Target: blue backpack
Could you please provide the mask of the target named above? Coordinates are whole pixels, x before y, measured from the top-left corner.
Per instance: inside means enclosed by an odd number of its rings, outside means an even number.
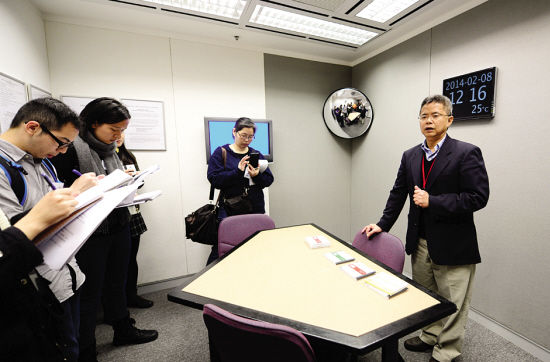
[[[17,197],[21,206],[25,204],[28,194],[28,188],[26,178],[23,176],[28,174],[24,167],[0,154],[0,167],[6,176],[12,189]],[[52,176],[55,181],[58,181],[57,177],[55,173],[53,164],[47,159],[43,159],[42,163]]]

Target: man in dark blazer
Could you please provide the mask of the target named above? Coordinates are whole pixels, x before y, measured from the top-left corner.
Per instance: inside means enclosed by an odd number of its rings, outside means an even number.
[[[389,231],[397,219],[408,196],[410,200],[406,241],[406,253],[412,255],[412,271],[414,280],[456,304],[458,309],[456,313],[424,328],[419,336],[405,341],[405,346],[408,350],[423,352],[433,348],[431,361],[451,361],[461,354],[476,264],[481,262],[473,213],[486,206],[489,195],[489,183],[481,151],[477,146],[453,139],[446,133],[453,121],[451,101],[446,96],[436,95],[423,99],[419,116],[421,133],[426,137],[423,143],[404,152],[396,179],[379,223],[366,225],[362,231],[369,237],[381,231]]]

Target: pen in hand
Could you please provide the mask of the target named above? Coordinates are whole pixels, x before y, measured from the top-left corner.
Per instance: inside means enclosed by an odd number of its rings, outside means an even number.
[[[46,174],[42,173],[43,178],[44,178],[51,188],[52,190],[56,190],[56,188],[54,184],[51,180]]]
[[[79,177],[83,175],[78,171],[79,170],[74,169],[73,168],[72,172]]]

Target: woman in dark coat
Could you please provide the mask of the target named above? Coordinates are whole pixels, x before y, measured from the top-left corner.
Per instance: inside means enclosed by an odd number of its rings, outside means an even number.
[[[80,336],[79,340],[81,361],[96,361],[96,351],[95,330],[98,306],[103,298],[104,320],[112,325],[114,330],[113,345],[120,345],[146,343],[155,340],[158,336],[157,331],[137,329],[129,315],[126,298],[126,280],[129,256],[131,251],[129,221],[131,216],[126,208],[116,208],[100,225],[76,255],[79,266],[86,276],[86,282],[83,286],[81,297],[81,309]],[[92,101],[80,112],[81,130],[74,142],[74,147],[52,159],[61,180],[68,186],[77,178],[73,171],[78,169],[81,173],[90,172],[107,175],[117,169],[124,169],[122,164],[115,151],[117,141],[130,122],[130,114],[126,107],[113,98],[102,97]]]
[[[268,187],[273,183],[274,178],[269,167],[264,168],[259,166],[253,167],[249,161],[252,153],[259,153],[259,160],[265,160],[264,156],[258,151],[249,146],[254,138],[256,127],[255,123],[249,118],[243,117],[237,120],[232,131],[234,140],[234,144],[227,144],[216,149],[210,158],[208,166],[207,177],[211,184],[221,192],[222,200],[246,193],[252,207],[249,213],[265,213],[265,206],[263,188]],[[208,264],[218,258],[217,244],[215,242],[207,262]],[[220,220],[232,214],[222,203],[218,216]]]
[[[127,307],[142,308],[148,308],[153,306],[153,301],[145,299],[137,294],[137,283],[138,273],[137,254],[139,250],[140,240],[140,235],[147,231],[147,227],[141,214],[139,204],[128,208],[131,215],[130,223],[131,245],[131,251],[128,266],[128,270],[126,287]],[[137,161],[133,153],[127,149],[124,143],[125,136],[123,132],[120,139],[116,141],[117,147],[116,151],[119,158],[122,162],[126,173],[133,175],[140,171]]]

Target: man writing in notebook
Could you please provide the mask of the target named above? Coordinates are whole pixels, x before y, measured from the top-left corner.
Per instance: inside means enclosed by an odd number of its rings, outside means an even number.
[[[478,246],[473,213],[487,205],[489,194],[488,177],[480,148],[471,144],[456,140],[446,134],[453,121],[452,104],[446,96],[436,95],[423,99],[419,116],[421,133],[426,137],[423,143],[404,152],[394,185],[391,191],[381,218],[376,224],[368,224],[362,231],[369,237],[382,231],[389,231],[397,219],[408,196],[410,201],[406,242],[406,253],[412,255],[412,267],[413,279],[422,285],[456,304],[458,310],[452,315],[422,329],[420,336],[405,340],[405,349],[420,352],[433,350],[430,361],[451,361],[461,354],[476,265],[481,261]]]
[[[9,129],[0,136],[0,156],[3,160],[0,172],[0,207],[9,218],[29,210],[47,193],[52,189],[52,185],[62,187],[58,182],[55,169],[48,159],[60,153],[64,153],[78,134],[79,121],[75,113],[60,101],[52,98],[42,98],[28,102],[20,108],[13,120]],[[78,291],[85,278],[73,257],[59,270],[53,270],[43,263],[35,268],[39,275],[38,288],[45,294],[52,291],[63,309],[63,315],[58,326],[62,346],[65,357],[70,361],[76,361],[78,357],[78,347],[77,336],[79,321],[79,304]],[[75,195],[96,184],[98,180],[93,173],[82,175],[70,188]]]

